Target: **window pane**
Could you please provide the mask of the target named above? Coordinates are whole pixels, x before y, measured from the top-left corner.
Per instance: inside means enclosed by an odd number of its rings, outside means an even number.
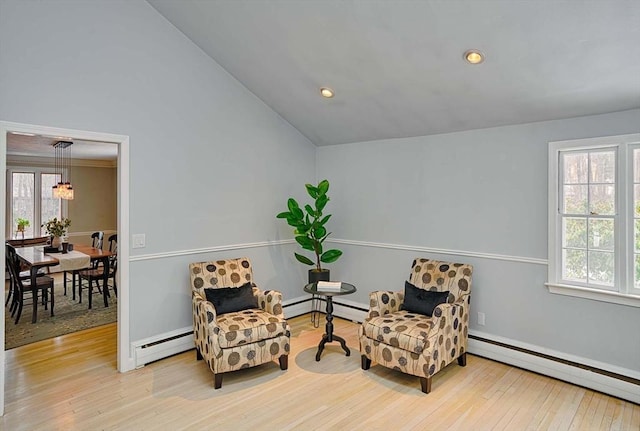
[[[615,151],[605,151],[603,152],[594,152],[590,153],[590,183],[615,183]]]
[[[563,249],[563,279],[586,282],[586,270],[587,266],[586,251],[580,250],[575,250]]]
[[[587,183],[588,173],[588,153],[564,153],[564,160],[563,170],[564,174],[564,184],[574,184],[581,183],[583,184]]]
[[[614,253],[595,251],[590,251],[588,263],[589,267],[589,281],[611,286],[614,284]]]
[[[12,194],[12,206],[13,210],[12,219],[12,229],[14,233],[17,229],[17,218],[23,218],[29,220],[30,226],[26,227],[24,234],[27,238],[33,236],[34,226],[34,204],[35,181],[33,173],[13,173],[12,178],[13,189]]]
[[[608,250],[613,251],[614,247],[614,221],[611,219],[589,219],[589,249],[591,250],[595,249],[600,250]]]
[[[640,255],[635,254],[635,284],[636,288],[640,288]]]
[[[634,194],[635,198],[634,199],[635,217],[640,217],[640,185],[636,184],[635,186],[634,184]]]
[[[635,220],[635,247],[634,251],[637,253],[640,253],[640,220]]]
[[[61,200],[53,197],[52,187],[60,181],[60,175],[56,174],[49,174],[43,173],[41,176],[42,180],[41,197],[41,219],[43,223],[54,217],[61,218]],[[46,235],[45,229],[41,227],[41,235]]]
[[[564,189],[563,198],[563,208],[562,212],[566,214],[587,214],[587,194],[588,186],[584,185],[566,185],[562,188]]]
[[[590,205],[589,212],[602,215],[611,215],[615,214],[615,185],[589,185],[589,201]]]
[[[563,233],[564,247],[579,248],[586,248],[587,244],[587,218],[564,218]]]

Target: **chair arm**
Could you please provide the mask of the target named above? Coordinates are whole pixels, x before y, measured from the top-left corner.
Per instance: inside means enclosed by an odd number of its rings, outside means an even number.
[[[404,292],[382,291],[374,291],[369,294],[370,306],[366,319],[368,319],[399,311],[404,299]]]
[[[253,285],[253,290],[254,296],[257,296],[258,300],[258,306],[263,310],[267,312],[276,316],[284,319],[284,316],[282,304],[282,296],[281,292],[273,290],[269,290],[263,291],[257,287]]]
[[[464,295],[453,303],[443,303],[435,307],[432,316],[433,328],[442,329],[446,326],[447,320],[451,321],[451,327],[455,332],[462,333],[464,327],[468,327],[469,311],[469,295]],[[458,320],[456,325],[456,319]]]
[[[217,314],[214,306],[198,293],[193,290],[192,295],[193,316],[194,334],[197,346],[200,340],[204,346],[208,340],[214,340],[220,330],[217,324]],[[206,350],[200,349],[203,356],[208,357],[214,357],[220,350],[218,343],[210,343],[209,356]],[[197,333],[196,328],[201,328],[201,332]],[[198,325],[199,320],[204,324]]]

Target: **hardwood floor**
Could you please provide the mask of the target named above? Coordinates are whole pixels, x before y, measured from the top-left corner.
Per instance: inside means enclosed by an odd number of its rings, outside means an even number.
[[[325,327],[314,328],[308,315],[290,319],[293,330],[288,371],[281,371],[276,362],[224,375],[222,389],[213,390],[213,376],[204,363],[195,359],[195,351],[189,351],[124,374],[116,372],[116,324],[108,325],[6,351],[6,415],[0,419],[0,430],[176,430],[180,429],[253,430],[557,430],[640,430],[640,406],[615,398],[469,354],[465,368],[454,363],[433,377],[432,393],[421,393],[419,379],[373,364],[369,371],[360,370],[356,324],[338,318],[334,319],[335,333],[344,337],[352,352],[347,358],[337,343],[327,344],[320,363],[315,361],[316,348]]]

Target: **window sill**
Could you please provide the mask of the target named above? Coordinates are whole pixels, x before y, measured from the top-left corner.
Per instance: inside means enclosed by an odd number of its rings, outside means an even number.
[[[634,307],[640,307],[640,296],[636,295],[623,294],[619,293],[600,290],[567,285],[551,283],[544,283],[550,293],[563,295],[599,301],[612,303]]]

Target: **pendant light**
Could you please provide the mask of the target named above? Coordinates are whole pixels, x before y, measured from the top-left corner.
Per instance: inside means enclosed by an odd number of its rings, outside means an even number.
[[[70,181],[71,165],[71,145],[74,143],[70,141],[59,141],[53,144],[55,152],[55,172],[61,177],[58,183],[52,187],[53,197],[68,200],[74,200],[74,191]]]

